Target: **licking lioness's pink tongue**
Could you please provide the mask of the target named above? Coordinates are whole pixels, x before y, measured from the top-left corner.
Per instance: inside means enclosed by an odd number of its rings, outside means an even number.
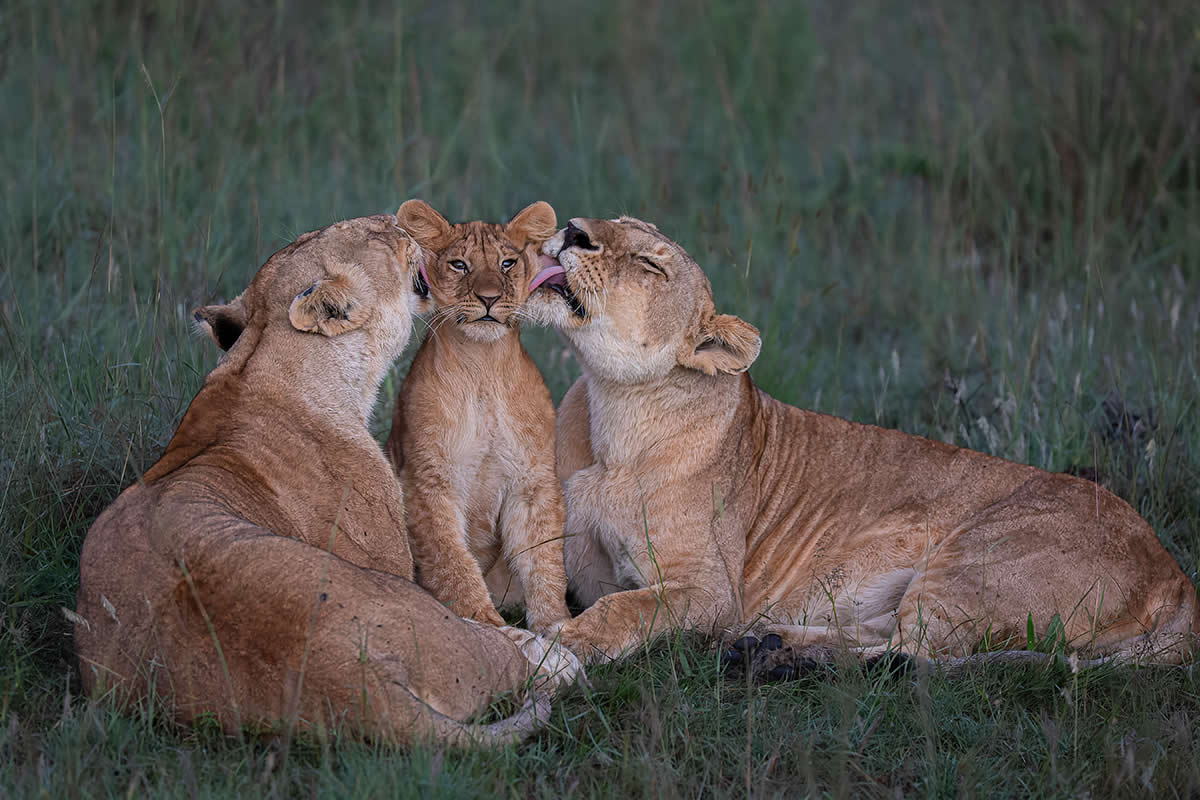
[[[539,257],[539,264],[542,268],[533,279],[530,284],[529,291],[532,291],[544,283],[559,284],[565,283],[565,271],[561,265],[555,258],[542,254]]]

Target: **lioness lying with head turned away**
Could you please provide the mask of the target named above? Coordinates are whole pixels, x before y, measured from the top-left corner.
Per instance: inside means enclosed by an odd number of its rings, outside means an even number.
[[[543,247],[550,263],[535,277],[526,312],[562,330],[584,371],[559,405],[556,460],[567,503],[565,558],[572,592],[588,609],[561,626],[562,642],[587,660],[614,658],[654,634],[673,629],[734,630],[754,624],[794,647],[846,648],[865,656],[889,651],[944,660],[1024,646],[1030,621],[1042,637],[1057,617],[1069,648],[1088,656],[1175,662],[1186,657],[1198,622],[1195,590],[1144,520],[1127,504],[1096,484],[929,440],[787,406],[758,390],[746,372],[761,348],[757,330],[739,318],[715,312],[709,281],[686,251],[645,222],[626,219],[574,220]]]
[[[507,741],[523,735],[548,709],[547,702],[529,703],[512,718],[487,726],[463,723],[501,693],[522,690],[538,668],[553,682],[570,680],[579,664],[572,656],[525,631],[497,628],[459,619],[410,581],[413,566],[404,532],[403,497],[384,455],[366,427],[382,376],[408,340],[418,298],[413,286],[420,249],[396,228],[395,216],[376,216],[342,222],[302,236],[269,259],[243,294],[227,305],[201,308],[195,317],[227,353],[196,395],[161,459],[99,517],[87,535],[81,556],[75,635],[85,689],[112,692],[118,704],[164,701],[180,722],[212,713],[228,731],[246,724],[332,729],[403,743],[426,737],[457,744]]]

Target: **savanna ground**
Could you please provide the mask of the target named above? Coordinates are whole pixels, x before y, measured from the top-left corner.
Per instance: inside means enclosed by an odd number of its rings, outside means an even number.
[[[73,606],[80,542],[96,514],[155,460],[218,352],[189,331],[192,305],[233,296],[277,246],[336,219],[389,210],[418,195],[455,218],[503,218],[534,199],[550,200],[562,218],[628,213],[651,219],[690,250],[712,278],[720,307],[760,326],[765,344],[752,376],[785,401],[1099,479],[1143,512],[1193,581],[1200,565],[1200,7],[1189,0],[906,4],[753,2],[296,3],[13,2],[0,9],[0,428],[0,795],[435,795],[592,796],[797,795],[1196,796],[1200,783],[1200,674],[1194,669],[999,669],[952,681],[935,674],[885,675],[846,665],[787,684],[751,687],[721,679],[716,650],[695,637],[664,643],[592,673],[593,689],[562,698],[550,727],[524,746],[491,753],[400,752],[352,741],[228,739],[210,728],[179,729],[150,710],[127,717],[80,698],[69,630],[59,608]],[[555,334],[529,330],[525,338],[557,397],[578,371]],[[402,364],[389,377],[374,425],[383,438]]]

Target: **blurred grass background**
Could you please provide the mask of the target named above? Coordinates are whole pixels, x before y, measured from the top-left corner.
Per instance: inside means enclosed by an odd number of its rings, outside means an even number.
[[[609,2],[271,3],[12,0],[0,10],[0,424],[0,785],[11,794],[428,794],[617,795],[778,794],[1193,795],[1200,785],[1197,678],[1191,669],[1075,675],[1026,670],[959,680],[887,678],[845,666],[836,677],[756,689],[721,684],[708,643],[684,638],[593,674],[596,690],[562,702],[554,726],[531,745],[495,756],[389,752],[353,743],[228,742],[213,732],[121,717],[79,699],[64,606],[73,606],[78,550],[89,523],[157,457],[217,351],[190,333],[190,307],[237,294],[271,252],[305,231],[423,197],[452,218],[505,218],[535,198],[550,201],[561,217],[631,214],[651,220],[687,248],[711,276],[719,307],[761,327],[765,347],[751,374],[767,390],[790,403],[897,428],[1104,482],[1143,513],[1194,582],[1200,565],[1200,375],[1200,6],[1190,0],[1018,2]],[[578,371],[552,332],[524,335],[557,397]],[[382,438],[404,362],[386,383],[376,424]]]

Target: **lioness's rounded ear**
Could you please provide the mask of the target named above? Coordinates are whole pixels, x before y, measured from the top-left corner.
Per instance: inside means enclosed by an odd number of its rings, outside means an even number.
[[[193,312],[196,330],[201,333],[210,336],[222,350],[229,350],[241,334],[247,323],[247,314],[242,295],[240,295],[228,304],[198,307]]]
[[[419,199],[411,199],[402,204],[396,215],[398,224],[404,230],[420,245],[435,249],[434,243],[453,228],[443,216],[424,201]]]
[[[358,267],[349,266],[331,277],[316,282],[294,298],[289,308],[289,321],[297,330],[322,334],[326,336],[336,336],[360,327],[368,314],[366,299],[367,282]]]
[[[522,246],[531,242],[543,242],[554,236],[557,231],[556,212],[546,201],[538,201],[526,207],[511,219],[505,227],[505,232],[515,241],[521,242]]]
[[[761,338],[758,329],[735,316],[720,314],[712,317],[702,324],[699,336],[692,350],[681,353],[678,360],[681,365],[712,375],[717,373],[738,374],[746,371],[756,359],[761,349]]]

